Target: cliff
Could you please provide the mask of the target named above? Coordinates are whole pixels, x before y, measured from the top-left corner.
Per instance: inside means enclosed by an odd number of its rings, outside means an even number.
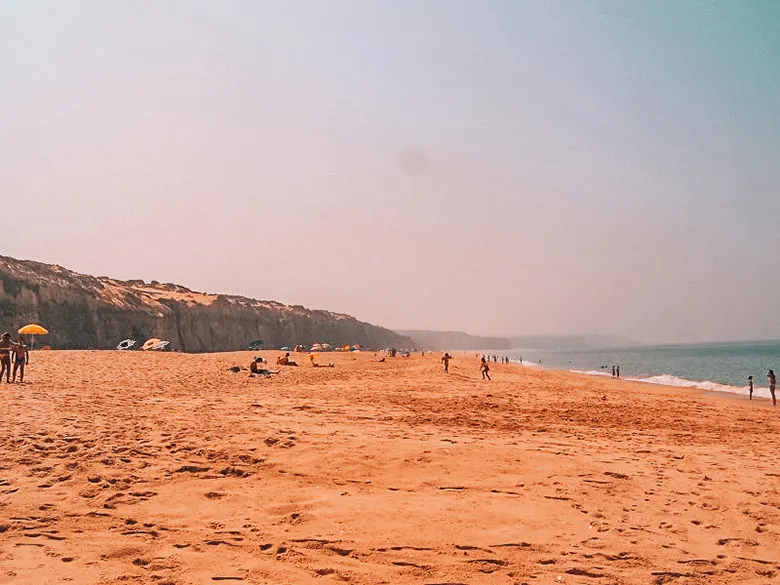
[[[38,322],[51,331],[40,342],[58,349],[113,349],[121,339],[132,338],[142,342],[151,336],[169,340],[173,347],[188,352],[227,351],[245,349],[250,341],[261,339],[267,348],[324,342],[334,345],[359,344],[365,348],[412,347],[411,340],[392,331],[363,322],[347,315],[230,295],[199,293],[178,285],[119,280],[79,274],[58,266],[0,256],[0,328],[12,331],[29,322]]]

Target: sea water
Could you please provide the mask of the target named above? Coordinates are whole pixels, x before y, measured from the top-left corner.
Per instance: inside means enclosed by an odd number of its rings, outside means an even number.
[[[771,368],[780,375],[780,340],[764,341],[674,345],[642,346],[626,348],[570,351],[537,351],[532,349],[514,350],[501,353],[517,361],[521,356],[526,365],[540,365],[546,368],[566,370],[593,375],[612,376],[612,366],[619,365],[621,378],[636,380],[643,382],[747,394],[748,376],[754,376],[755,395],[768,397],[766,372]]]

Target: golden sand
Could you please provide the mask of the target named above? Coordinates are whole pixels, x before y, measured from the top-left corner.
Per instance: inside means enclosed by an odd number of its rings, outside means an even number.
[[[458,354],[446,376],[436,355],[378,361],[374,354],[327,355],[336,368],[288,367],[277,378],[263,379],[228,371],[231,365],[247,366],[251,353],[185,355],[130,352],[34,352],[27,385],[0,385],[0,584],[113,583],[188,585],[211,583],[493,584],[776,583],[780,578],[780,469],[776,444],[780,414],[765,402],[504,365],[492,365],[493,382],[481,382],[476,359]]]

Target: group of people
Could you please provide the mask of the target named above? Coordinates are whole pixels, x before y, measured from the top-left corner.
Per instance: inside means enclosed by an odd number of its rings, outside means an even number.
[[[767,375],[769,390],[773,406],[776,406],[776,377],[773,369],[769,369]],[[754,391],[754,386],[753,377],[752,375],[748,377],[749,399],[752,400],[752,396]]]
[[[24,382],[25,367],[29,360],[29,350],[23,339],[20,335],[16,341],[12,340],[12,335],[8,332],[4,332],[0,338],[0,383],[4,374],[7,383],[16,382],[18,372],[20,376],[20,383]]]
[[[271,370],[264,366],[267,362],[262,357],[256,356],[250,363],[250,375],[261,375],[268,376],[278,374],[280,370]],[[291,355],[288,351],[284,356],[279,356],[276,361],[276,365],[283,366],[298,366],[297,362],[296,362],[291,359]],[[308,356],[313,367],[321,368],[322,367],[328,367],[332,368],[336,366],[332,361],[326,365],[317,363],[315,354],[312,353]]]
[[[482,356],[480,363],[480,370],[482,377],[482,379],[491,380],[489,372],[490,371],[489,362],[488,356]],[[443,364],[445,373],[449,373],[449,363],[454,357],[447,352],[440,358]],[[505,362],[502,356],[502,363],[509,363],[508,357]]]
[[[499,363],[506,364],[510,363],[509,357],[505,356],[487,355],[483,355],[482,360],[489,362],[492,360],[493,363]],[[521,363],[523,358],[520,358]]]

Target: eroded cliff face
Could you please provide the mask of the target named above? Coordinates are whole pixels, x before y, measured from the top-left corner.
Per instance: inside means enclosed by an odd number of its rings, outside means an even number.
[[[105,277],[95,277],[79,274],[58,266],[0,256],[0,329],[12,331],[29,322],[41,323],[51,332],[41,342],[60,349],[113,349],[121,339],[131,338],[142,342],[151,337],[169,340],[174,348],[189,352],[227,351],[244,349],[250,341],[261,338],[268,347],[328,342],[333,345],[359,344],[365,348],[412,347],[412,341],[389,330],[362,322],[346,315],[236,296],[199,293],[174,284],[146,283],[142,281],[121,281]]]

